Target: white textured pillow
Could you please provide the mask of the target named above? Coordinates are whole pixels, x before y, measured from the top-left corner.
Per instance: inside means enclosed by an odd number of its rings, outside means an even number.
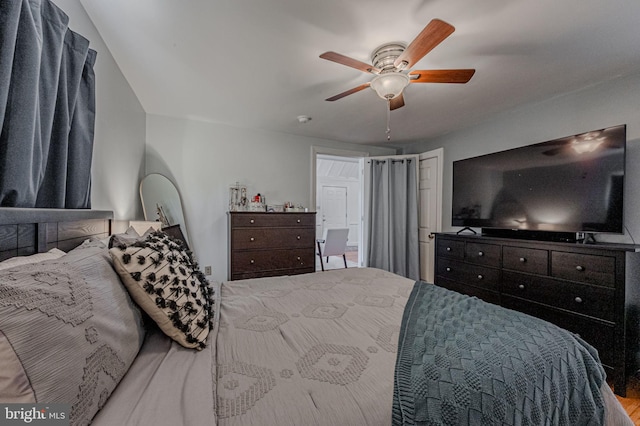
[[[107,400],[136,357],[145,335],[140,311],[130,298],[112,264],[107,249],[99,242],[86,241],[59,259],[19,266],[0,271],[0,331],[5,337],[0,339],[0,402],[71,403],[70,425],[87,425]]]
[[[57,259],[65,255],[65,252],[56,248],[54,248],[44,253],[39,253],[27,256],[19,256],[8,259],[4,261],[0,262],[0,270],[11,268],[23,265],[27,265],[44,261]]]

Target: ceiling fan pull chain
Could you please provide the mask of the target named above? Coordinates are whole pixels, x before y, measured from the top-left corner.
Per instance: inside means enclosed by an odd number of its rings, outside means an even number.
[[[391,103],[391,99],[389,98],[387,98],[387,129],[386,127],[387,140],[390,141],[391,139],[390,120]]]

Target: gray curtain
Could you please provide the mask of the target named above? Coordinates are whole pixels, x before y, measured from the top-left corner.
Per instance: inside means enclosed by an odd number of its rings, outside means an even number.
[[[68,16],[49,0],[0,0],[0,7],[0,168],[0,207],[90,208],[91,170],[95,116],[95,100],[94,67],[96,52],[89,48],[89,40],[68,29]]]
[[[385,160],[373,160],[369,161],[370,173],[370,192],[368,241],[369,240],[367,257],[369,266],[389,271],[415,280],[419,279],[418,205],[417,176],[417,159],[387,159]]]

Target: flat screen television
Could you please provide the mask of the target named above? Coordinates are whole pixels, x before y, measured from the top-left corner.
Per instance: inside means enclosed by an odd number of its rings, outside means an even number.
[[[626,125],[620,125],[458,161],[453,164],[452,226],[483,228],[483,233],[498,235],[502,231],[509,236],[549,239],[562,234],[561,241],[568,235],[583,233],[623,233],[623,195],[625,168]]]

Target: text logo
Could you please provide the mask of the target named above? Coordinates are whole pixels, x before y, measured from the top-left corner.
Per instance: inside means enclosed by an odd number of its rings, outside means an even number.
[[[0,426],[23,425],[54,426],[69,426],[69,422],[70,404],[27,404],[13,403],[11,404],[0,404]]]

